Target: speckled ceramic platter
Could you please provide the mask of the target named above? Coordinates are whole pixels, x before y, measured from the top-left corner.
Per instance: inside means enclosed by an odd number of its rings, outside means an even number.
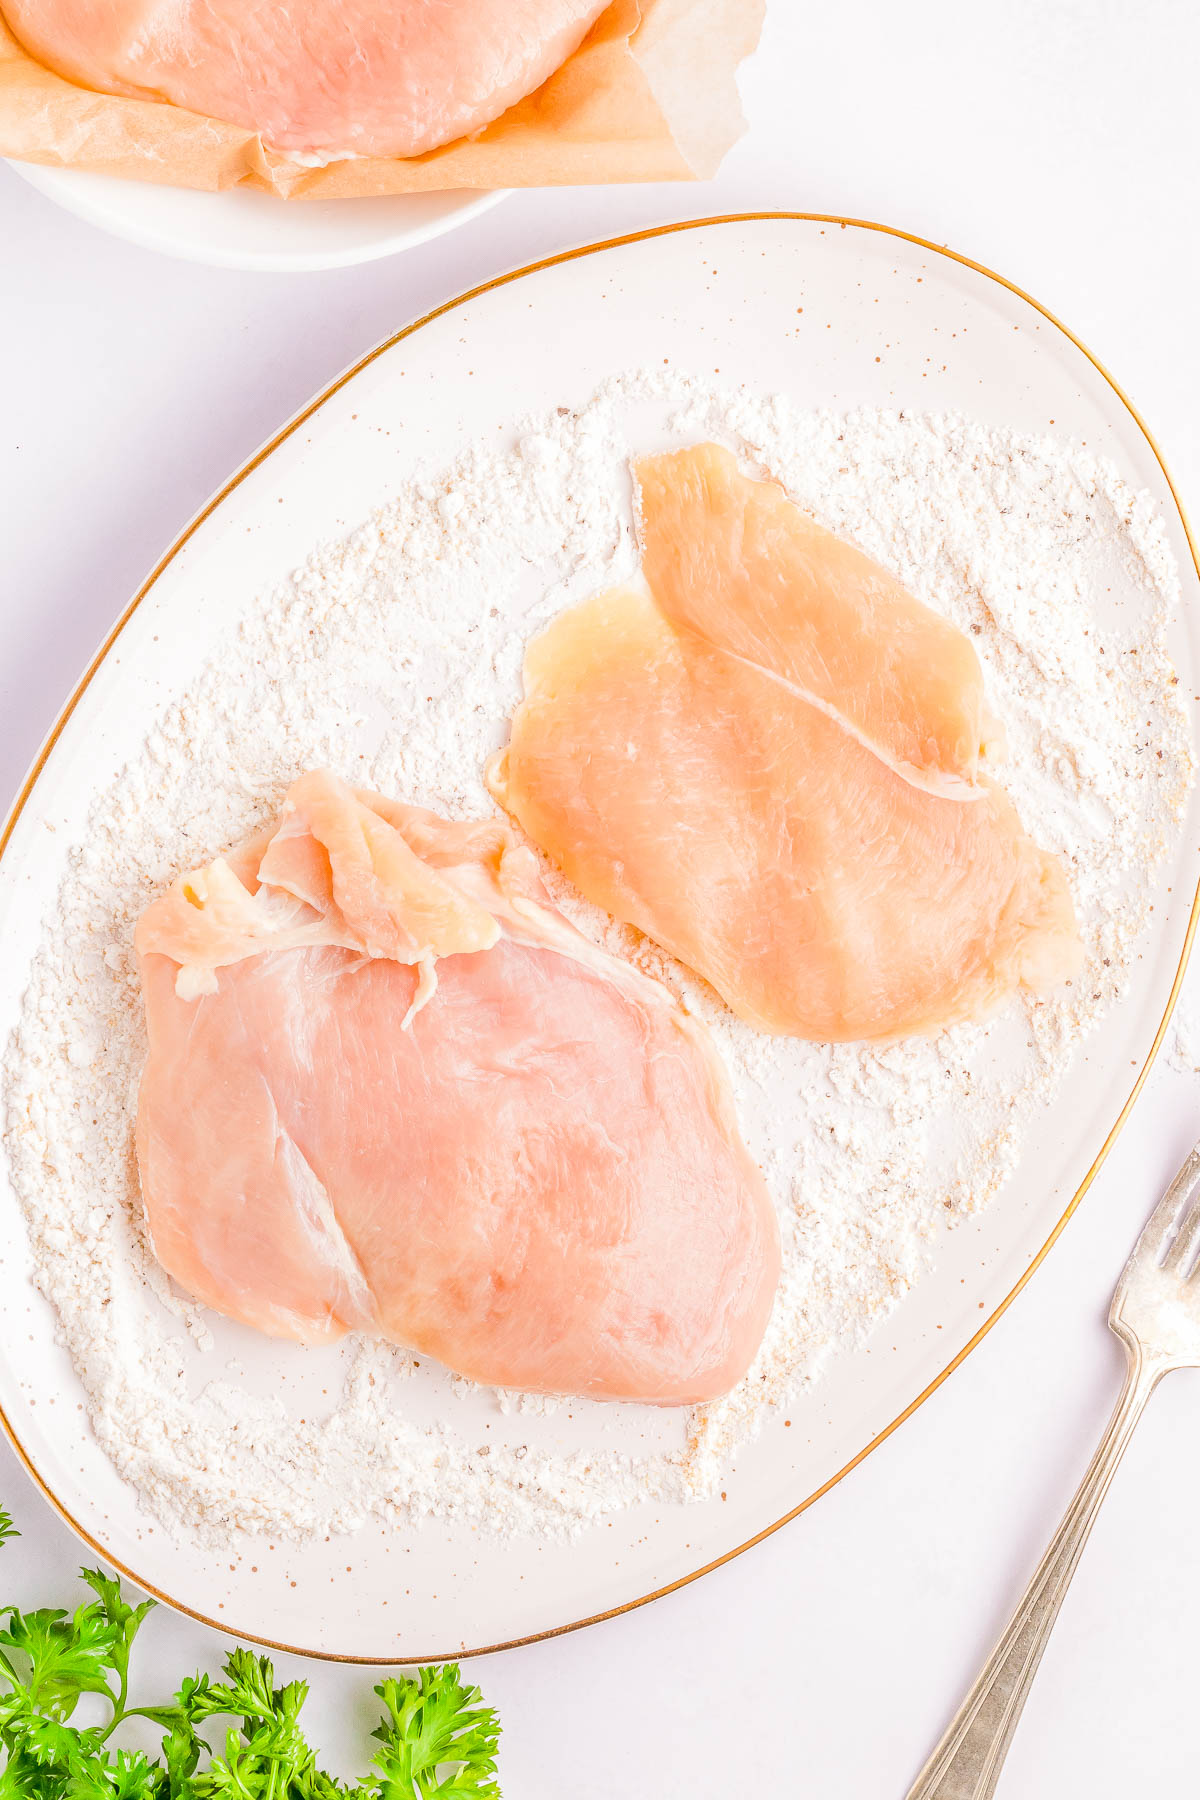
[[[165,555],[82,680],[17,802],[0,859],[0,1033],[14,1025],[38,936],[94,800],[137,747],[157,709],[185,686],[228,623],[298,564],[317,542],[341,535],[392,494],[416,461],[447,462],[471,438],[493,441],[519,413],[582,401],[605,375],[664,361],[794,395],[803,405],[956,408],[988,423],[1081,438],[1162,502],[1183,574],[1184,602],[1170,626],[1171,650],[1191,698],[1200,679],[1200,577],[1177,502],[1153,441],[1116,385],[1061,325],[1002,279],[939,249],[877,226],[787,214],[692,222],[581,249],[494,281],[398,332],[316,399],[228,482]],[[634,1606],[706,1571],[796,1515],[891,1431],[986,1330],[1080,1201],[1155,1053],[1190,941],[1200,861],[1200,807],[1195,800],[1163,873],[1134,989],[1080,1051],[1055,1108],[1034,1122],[1018,1171],[993,1206],[949,1235],[937,1262],[866,1349],[839,1358],[822,1384],[739,1455],[719,1498],[687,1507],[639,1506],[567,1545],[528,1539],[505,1543],[468,1527],[392,1530],[370,1523],[354,1536],[298,1546],[247,1539],[221,1555],[168,1533],[145,1512],[94,1441],[48,1307],[29,1282],[23,1223],[12,1191],[0,1184],[0,1405],[9,1434],[43,1492],[92,1548],[164,1601],[243,1636],[327,1657],[409,1661],[535,1639]],[[538,1423],[549,1434],[573,1430],[565,1416]],[[615,1420],[618,1439],[652,1427]],[[275,1366],[263,1349],[264,1391]]]

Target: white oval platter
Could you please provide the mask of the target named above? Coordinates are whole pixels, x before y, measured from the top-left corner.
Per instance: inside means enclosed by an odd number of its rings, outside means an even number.
[[[1200,691],[1200,577],[1174,493],[1151,440],[1113,382],[1059,324],[1004,281],[942,250],[876,226],[792,214],[693,222],[570,253],[490,283],[402,331],[341,378],[238,472],[167,553],[83,680],[18,802],[0,864],[0,1035],[13,1027],[39,933],[92,805],[232,621],[324,541],[342,535],[392,494],[416,463],[449,462],[469,439],[491,439],[526,411],[582,402],[606,375],[667,360],[821,406],[959,409],[987,423],[1082,438],[1163,503],[1183,575],[1184,603],[1169,630],[1189,699]],[[531,1640],[625,1609],[705,1572],[799,1512],[896,1425],[1000,1311],[1084,1192],[1157,1046],[1190,939],[1200,862],[1200,807],[1194,797],[1182,836],[1163,874],[1134,989],[1081,1051],[1054,1108],[1035,1123],[1016,1174],[993,1205],[949,1234],[936,1263],[865,1349],[840,1357],[820,1385],[739,1455],[720,1498],[687,1507],[640,1506],[569,1544],[498,1540],[464,1527],[392,1531],[371,1523],[355,1536],[299,1546],[252,1541],[223,1554],[168,1534],[141,1508],[94,1441],[48,1307],[30,1285],[22,1219],[10,1188],[0,1187],[0,1406],[10,1435],[41,1487],[83,1539],[146,1589],[229,1632],[325,1657],[408,1662]],[[263,1344],[264,1392],[290,1348]]]

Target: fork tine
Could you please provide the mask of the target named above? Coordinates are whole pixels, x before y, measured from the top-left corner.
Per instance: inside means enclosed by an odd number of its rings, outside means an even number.
[[[1189,1208],[1177,1231],[1175,1238],[1163,1262],[1164,1271],[1173,1275],[1183,1282],[1187,1282],[1195,1271],[1197,1255],[1200,1250],[1200,1204],[1193,1203]]]
[[[1131,1263],[1150,1256],[1156,1264],[1174,1266],[1183,1261],[1178,1249],[1185,1236],[1190,1240],[1200,1212],[1197,1201],[1200,1196],[1200,1144],[1190,1153],[1142,1231],[1131,1258]]]
[[[1191,1184],[1176,1227],[1160,1259],[1161,1267],[1183,1280],[1189,1274],[1200,1240],[1200,1172]]]

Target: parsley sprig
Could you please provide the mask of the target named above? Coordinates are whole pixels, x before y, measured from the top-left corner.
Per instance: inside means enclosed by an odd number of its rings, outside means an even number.
[[[275,1687],[272,1661],[239,1646],[225,1659],[223,1681],[201,1674],[186,1679],[167,1705],[132,1705],[129,1696],[129,1663],[134,1640],[154,1602],[129,1606],[116,1579],[98,1570],[80,1571],[94,1597],[74,1610],[0,1608],[0,1800],[501,1800],[495,1773],[500,1724],[475,1687],[462,1684],[457,1664],[422,1668],[412,1677],[387,1678],[374,1689],[385,1706],[371,1768],[361,1783],[348,1785],[321,1770],[299,1722],[309,1685],[301,1681]],[[114,1743],[120,1727],[134,1717],[163,1729],[161,1756],[156,1759]],[[83,1727],[72,1722],[83,1696],[97,1696],[105,1719]],[[0,1544],[18,1534],[8,1513],[0,1507]],[[227,1722],[216,1740],[200,1730]]]

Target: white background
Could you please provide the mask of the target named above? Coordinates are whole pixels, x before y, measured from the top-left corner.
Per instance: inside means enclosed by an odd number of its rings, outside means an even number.
[[[703,187],[593,190],[517,196],[463,232],[391,261],[333,274],[270,277],[205,270],[118,244],[61,213],[0,167],[0,811],[97,641],[175,531],[244,456],[341,367],[412,316],[493,273],[560,247],[673,217],[776,206],[870,217],[943,242],[1008,275],[1065,319],[1128,389],[1154,429],[1184,496],[1200,512],[1200,385],[1197,351],[1200,13],[1191,0],[838,1],[834,6],[775,0],[761,51],[742,77],[750,130],[716,181]],[[471,1671],[503,1713],[506,1800],[719,1800],[761,1793],[813,1800],[899,1800],[1014,1602],[1085,1466],[1119,1383],[1120,1353],[1102,1324],[1111,1287],[1141,1219],[1200,1128],[1200,1080],[1162,1064],[1086,1203],[1032,1284],[961,1370],[843,1484],[776,1538],[665,1602],[582,1634],[474,1663]],[[1000,1784],[1001,1800],[1168,1800],[1197,1793],[1196,1694],[1200,1663],[1200,1377],[1178,1374],[1157,1395],[1119,1474],[1069,1596]],[[0,1558],[0,1593],[25,1602],[75,1604],[76,1546],[1,1446],[0,1490],[26,1535]],[[310,1723],[334,1766],[357,1767],[371,1713],[370,1672],[280,1661],[314,1681]],[[217,1636],[161,1612],[147,1628],[141,1671],[155,1689],[222,1654]]]

